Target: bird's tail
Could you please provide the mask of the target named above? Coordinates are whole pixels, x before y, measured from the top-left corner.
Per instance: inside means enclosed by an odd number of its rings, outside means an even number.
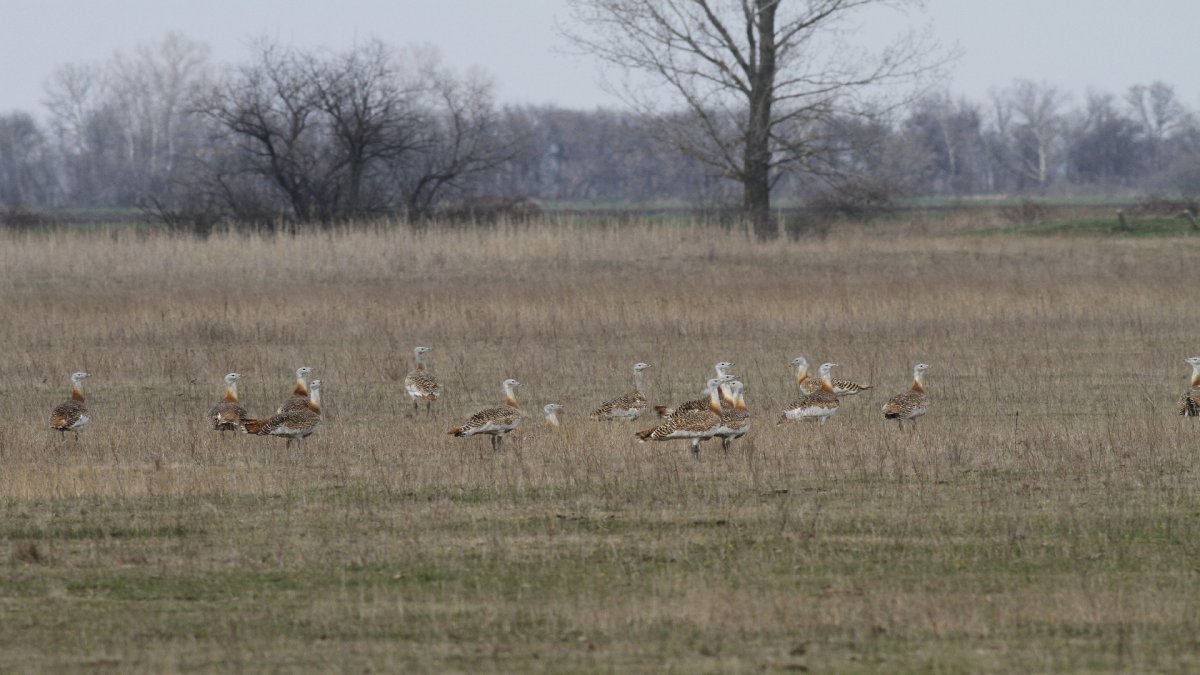
[[[894,419],[899,417],[902,411],[899,405],[893,403],[889,403],[882,407],[883,416],[887,419]]]
[[[635,436],[639,439],[640,443],[650,439],[653,433],[658,427],[653,428],[647,429],[642,431],[636,432]]]
[[[241,429],[242,431],[248,434],[254,434],[256,435],[261,433],[266,424],[266,420],[250,419],[242,420]]]
[[[460,437],[464,435],[465,427],[457,427],[449,430],[447,433],[453,436]]]
[[[655,406],[654,410],[657,415],[663,418],[668,418],[674,414],[675,410],[673,407],[665,406]]]

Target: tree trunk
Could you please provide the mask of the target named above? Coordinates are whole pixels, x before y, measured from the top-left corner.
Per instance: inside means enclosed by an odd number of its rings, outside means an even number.
[[[771,217],[770,208],[769,176],[764,165],[757,175],[748,172],[743,178],[743,211],[750,224],[752,230],[756,237],[763,240],[774,238],[778,234],[778,230]]]
[[[770,203],[770,173],[771,157],[770,138],[772,107],[774,88],[776,46],[774,41],[777,0],[757,0],[758,9],[755,33],[758,40],[757,49],[752,52],[750,91],[742,175],[743,191],[743,209],[758,239],[771,239],[778,235],[778,231],[771,218]]]

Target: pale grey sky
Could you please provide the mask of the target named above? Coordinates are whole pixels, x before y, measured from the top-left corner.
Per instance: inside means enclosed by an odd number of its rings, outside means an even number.
[[[100,63],[117,51],[131,52],[136,44],[156,41],[172,30],[211,46],[217,63],[238,62],[248,55],[247,45],[259,36],[302,47],[342,47],[375,37],[394,45],[431,44],[439,50],[445,64],[461,70],[476,66],[493,77],[502,103],[550,103],[579,108],[620,105],[600,88],[596,63],[564,53],[565,46],[554,30],[555,19],[568,19],[564,0],[33,0],[0,0],[0,112],[22,109],[41,114],[42,84],[56,65],[69,62]],[[1119,94],[1131,84],[1162,80],[1174,85],[1185,104],[1200,108],[1200,83],[1194,71],[1197,50],[1189,38],[1200,23],[1200,0],[929,0],[924,19],[932,21],[939,41],[962,48],[963,56],[953,69],[949,90],[982,101],[990,89],[1007,86],[1015,77],[1055,83],[1074,93],[1078,102],[1089,86]],[[867,40],[886,39],[905,19],[893,13],[876,12],[863,18],[862,33]]]

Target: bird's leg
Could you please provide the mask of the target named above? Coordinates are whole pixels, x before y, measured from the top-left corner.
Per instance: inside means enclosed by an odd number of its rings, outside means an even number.
[[[431,408],[432,401],[431,400],[427,400],[427,416],[431,416],[432,413]]]
[[[692,440],[692,454],[695,459],[699,460],[700,456],[700,440],[701,439],[697,438]]]
[[[722,449],[727,455],[731,444],[731,439],[727,437],[722,437]]]
[[[79,435],[77,430],[75,431],[74,432],[74,437],[76,442],[78,443],[79,441]]]
[[[418,411],[418,404],[416,399],[414,397],[413,402],[413,409],[412,416],[414,417],[417,415]]]

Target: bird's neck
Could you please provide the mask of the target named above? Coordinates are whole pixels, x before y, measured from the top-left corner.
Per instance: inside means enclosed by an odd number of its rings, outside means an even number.
[[[710,390],[709,407],[715,414],[720,415],[722,414],[720,386],[715,386]]]
[[[828,373],[823,373],[821,376],[821,386],[823,390],[832,393],[834,392],[834,390],[830,374]]]
[[[418,352],[414,352],[416,364],[416,369],[421,371],[425,370],[425,365],[424,360],[422,354]]]
[[[1200,365],[1194,365],[1191,380],[1191,387],[1195,388],[1200,386]]]
[[[314,412],[318,414],[323,414],[322,411],[320,397],[320,389],[312,389],[308,394],[308,407]]]
[[[804,365],[797,365],[796,380],[797,385],[802,385],[808,378],[808,368],[806,364]]]
[[[238,402],[238,395],[236,382],[232,382],[227,384],[224,400],[232,402]]]
[[[549,412],[545,414],[545,420],[547,425],[553,427],[559,427],[559,421],[556,412]]]
[[[635,387],[635,391],[640,395],[644,395],[644,386],[643,373],[639,370],[635,370],[634,373]]]
[[[925,387],[923,381],[923,373],[918,371],[914,373],[914,379],[912,387],[913,391],[925,393]]]
[[[294,396],[308,396],[309,391],[307,383],[303,377],[297,377],[294,390]]]
[[[512,388],[506,386],[504,389],[506,404],[511,407],[515,408],[519,407],[518,403],[515,397],[515,393]]]
[[[85,400],[84,392],[82,383],[73,383],[72,392],[71,398],[74,400],[83,401]]]
[[[744,396],[742,392],[738,392],[736,399],[735,408],[744,411],[748,409],[746,404],[744,400]]]

